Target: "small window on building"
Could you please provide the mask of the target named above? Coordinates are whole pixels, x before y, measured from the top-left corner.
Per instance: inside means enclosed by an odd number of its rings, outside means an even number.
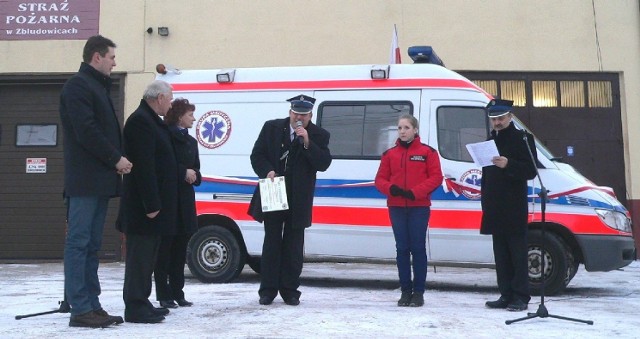
[[[473,107],[443,107],[437,109],[438,139],[438,151],[443,158],[458,161],[473,162],[473,161],[466,147],[467,144],[485,141],[488,135],[488,120],[486,117],[486,112],[483,108]]]
[[[490,94],[494,96],[498,96],[498,92],[497,81],[495,80],[472,80],[473,82],[485,91]]]
[[[582,81],[560,81],[560,97],[561,101],[560,103],[561,107],[585,107],[584,82]]]
[[[25,125],[16,125],[16,146],[57,146],[57,124]]]
[[[379,159],[382,153],[392,146],[397,138],[397,120],[403,114],[412,114],[412,104],[408,102],[343,102],[337,103],[325,102],[319,108],[319,119],[318,124],[331,133],[331,151],[333,158],[351,159],[362,158]]]
[[[524,107],[526,106],[525,83],[523,80],[504,80],[500,82],[500,99],[510,100],[514,101],[513,106]]]
[[[556,81],[532,81],[533,103],[533,107],[557,107],[557,96]]]
[[[612,98],[611,81],[588,81],[589,107],[612,107]]]

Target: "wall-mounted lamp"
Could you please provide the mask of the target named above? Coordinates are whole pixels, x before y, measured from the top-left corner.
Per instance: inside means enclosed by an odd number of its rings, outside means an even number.
[[[168,36],[169,34],[169,28],[167,27],[158,27],[158,34],[161,36]]]

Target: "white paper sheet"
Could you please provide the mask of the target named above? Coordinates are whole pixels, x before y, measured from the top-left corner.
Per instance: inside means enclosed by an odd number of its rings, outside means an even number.
[[[482,167],[493,165],[492,158],[499,155],[496,144],[494,140],[489,140],[487,141],[467,144],[466,147],[470,154],[474,162],[477,166]]]
[[[273,182],[270,178],[263,179],[259,179],[259,183],[261,199],[262,211],[267,212],[284,210],[288,210],[289,206],[288,206],[285,182],[284,176],[274,177]]]

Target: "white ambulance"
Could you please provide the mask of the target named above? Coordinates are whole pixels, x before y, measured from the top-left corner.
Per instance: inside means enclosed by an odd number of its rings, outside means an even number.
[[[410,64],[319,66],[168,71],[156,77],[173,85],[174,97],[185,97],[196,106],[196,122],[190,132],[198,141],[203,175],[202,185],[196,189],[199,229],[190,240],[188,251],[188,265],[193,275],[203,282],[229,282],[238,276],[247,262],[258,273],[264,232],[263,225],[253,220],[247,213],[249,201],[258,179],[251,167],[249,154],[265,120],[287,117],[289,105],[285,100],[300,93],[317,98],[312,121],[331,133],[330,148],[334,161],[326,172],[319,171],[313,209],[313,225],[305,231],[305,260],[358,261],[394,261],[395,246],[384,196],[375,189],[373,181],[379,164],[381,153],[392,145],[397,137],[397,119],[401,114],[410,113],[419,119],[421,140],[439,151],[444,177],[442,184],[432,195],[432,210],[427,239],[427,251],[430,266],[493,267],[494,261],[490,236],[479,234],[481,216],[480,193],[481,168],[474,165],[465,144],[487,140],[489,126],[485,106],[492,97],[466,78],[439,65],[424,63]],[[561,292],[574,276],[580,263],[589,271],[610,271],[626,266],[636,258],[629,213],[614,196],[612,189],[595,185],[570,166],[558,161],[537,141],[541,180],[550,193],[546,206],[544,240],[541,233],[540,187],[538,179],[530,181],[529,229],[529,273],[532,290],[539,292],[544,276],[545,294]],[[518,127],[525,128],[517,119]]]

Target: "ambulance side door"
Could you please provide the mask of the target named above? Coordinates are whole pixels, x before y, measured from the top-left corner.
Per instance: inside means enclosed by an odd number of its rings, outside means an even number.
[[[318,256],[391,259],[395,258],[395,244],[386,206],[386,197],[375,189],[374,181],[380,162],[381,154],[394,145],[397,135],[397,121],[400,115],[407,113],[417,115],[420,103],[420,91],[403,89],[397,90],[375,89],[359,90],[315,91],[316,104],[314,122],[331,133],[331,137],[329,146],[333,159],[328,171],[318,173],[315,193],[313,217],[313,226],[306,230],[305,245],[305,255],[310,256]]]
[[[440,155],[441,165],[444,177],[443,185],[432,193],[432,210],[428,233],[428,254],[430,262],[493,264],[493,255],[490,236],[480,235],[479,230],[481,218],[480,189],[482,174],[482,169],[474,164],[466,148],[467,144],[487,140],[488,124],[483,103],[467,99],[448,100],[430,99],[423,98],[424,111],[430,111],[429,119],[422,117],[421,124],[429,123],[422,127],[429,129],[429,145],[435,148]]]

